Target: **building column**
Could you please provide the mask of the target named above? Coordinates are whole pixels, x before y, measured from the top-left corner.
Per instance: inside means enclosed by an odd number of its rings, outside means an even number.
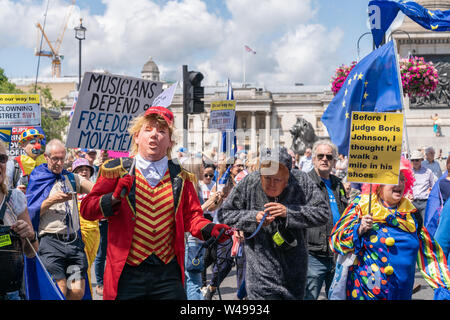
[[[270,148],[271,146],[270,136],[271,122],[271,116],[270,111],[266,111],[265,118],[265,143],[267,148]]]
[[[257,131],[256,124],[256,112],[252,111],[254,112],[251,112],[251,124],[250,128],[251,132],[251,140],[250,151],[256,153],[257,149],[257,144],[256,129]]]

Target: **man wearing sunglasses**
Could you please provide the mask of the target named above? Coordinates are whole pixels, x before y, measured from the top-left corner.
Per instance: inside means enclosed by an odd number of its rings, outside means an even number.
[[[328,245],[328,239],[335,223],[339,220],[340,216],[344,211],[347,205],[347,200],[344,187],[339,178],[331,173],[337,161],[338,153],[336,146],[328,140],[320,140],[313,145],[312,152],[313,164],[314,168],[308,174],[321,191],[328,201],[328,210],[329,218],[328,223],[322,226],[308,229],[308,249],[309,251],[307,285],[305,299],[310,300],[316,300],[319,296],[323,283],[325,282],[325,290],[327,295],[334,275],[335,263],[334,256]]]

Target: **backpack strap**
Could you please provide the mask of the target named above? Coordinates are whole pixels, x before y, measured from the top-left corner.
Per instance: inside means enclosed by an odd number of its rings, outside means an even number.
[[[7,203],[8,203],[11,196],[12,190],[9,190],[7,194],[4,199],[2,206],[0,209],[0,224],[3,225],[3,219],[6,211]]]
[[[12,186],[13,189],[17,187],[21,174],[22,170],[18,161],[15,157],[13,160],[14,166]]]

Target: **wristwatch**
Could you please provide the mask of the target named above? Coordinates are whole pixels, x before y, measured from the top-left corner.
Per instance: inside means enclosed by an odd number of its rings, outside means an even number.
[[[35,231],[34,234],[34,238],[32,240],[28,239],[30,242],[31,243],[33,243],[37,241],[38,239],[37,233]]]

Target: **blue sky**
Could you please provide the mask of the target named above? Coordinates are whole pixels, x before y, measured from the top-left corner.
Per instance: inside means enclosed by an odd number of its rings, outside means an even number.
[[[187,64],[190,70],[203,71],[206,83],[225,82],[228,77],[234,82],[243,81],[244,59],[246,80],[259,85],[289,85],[295,82],[327,85],[336,67],[342,64],[348,64],[357,58],[357,39],[367,30],[367,0],[193,0],[166,1],[160,0],[77,0],[76,5],[87,29],[86,39],[83,43],[83,72],[102,68],[112,73],[139,77],[143,64],[152,56],[160,68],[162,80],[181,80],[181,65]],[[9,78],[35,77],[38,59],[34,54],[39,38],[35,23],[42,23],[47,0],[2,0],[0,4],[0,66]],[[78,42],[74,37],[73,29],[67,29],[60,51],[64,56],[62,67],[62,76],[78,76]],[[52,41],[59,35],[64,17],[72,0],[50,0],[46,31]],[[51,59],[41,56],[39,76],[50,76]],[[361,58],[372,50],[371,36],[367,34],[360,42]],[[257,52],[254,56],[244,52],[243,47],[246,43]]]

